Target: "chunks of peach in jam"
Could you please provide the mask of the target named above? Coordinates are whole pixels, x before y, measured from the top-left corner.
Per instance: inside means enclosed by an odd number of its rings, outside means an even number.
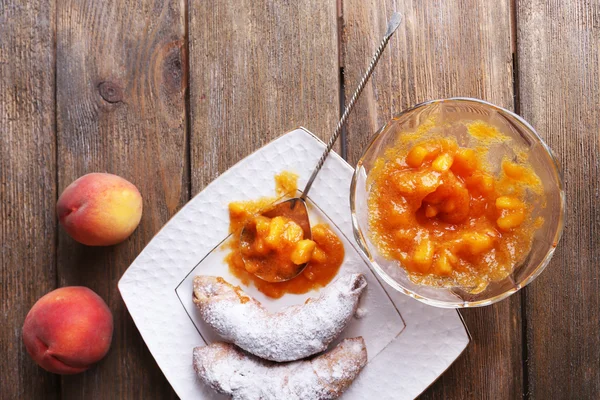
[[[251,273],[256,273],[271,280],[277,280],[281,277],[293,275],[298,265],[307,263],[311,258],[316,245],[314,241],[304,238],[304,232],[301,226],[289,218],[282,216],[271,218],[259,215],[251,219],[248,227],[253,235],[253,241],[248,245],[241,244],[241,254],[246,258],[245,269]],[[274,260],[272,264],[266,263],[268,253],[269,259]]]
[[[524,200],[527,189],[538,189],[539,179],[530,167],[503,160],[500,176],[496,179],[484,163],[487,150],[484,146],[473,148],[460,147],[453,138],[434,138],[417,143],[404,153],[400,150],[386,153],[375,165],[369,176],[371,184],[368,202],[370,213],[371,238],[385,256],[398,260],[415,282],[426,284],[438,284],[441,278],[446,279],[445,284],[467,288],[474,292],[483,290],[489,282],[506,277],[512,269],[529,251],[535,227],[531,220],[531,205]]]
[[[321,222],[311,227],[312,240],[303,238],[310,227],[302,227],[285,217],[268,218],[262,215],[278,199],[266,197],[254,200],[233,202],[229,204],[229,210],[231,238],[225,244],[230,250],[225,260],[229,266],[229,271],[246,285],[252,283],[259,291],[272,298],[278,298],[287,293],[302,294],[327,285],[337,273],[344,259],[344,245],[327,224]],[[288,196],[296,192],[298,175],[284,170],[275,176],[275,191],[280,196]],[[301,273],[292,279],[280,282],[267,282],[253,274],[260,269],[260,276],[276,276],[290,271],[297,272],[297,266],[305,263],[309,263]],[[254,237],[250,246],[244,248],[240,240],[240,233],[247,223]],[[244,263],[244,258],[251,261]]]

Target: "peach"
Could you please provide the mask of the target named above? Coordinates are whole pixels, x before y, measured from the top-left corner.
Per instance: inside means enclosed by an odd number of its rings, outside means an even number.
[[[75,374],[85,370],[105,356],[109,349],[111,343],[113,330],[113,319],[112,314],[105,302],[94,292],[87,287],[62,287],[45,295],[36,302],[27,315],[22,330],[24,344],[31,357],[43,368],[51,372],[61,374]]]
[[[79,178],[69,185],[63,192],[57,202],[57,213],[61,224],[69,235],[78,242],[92,246],[106,246],[116,244],[121,242],[131,235],[138,225],[142,214],[142,198],[137,188],[130,182],[118,176],[105,173],[90,173]]]

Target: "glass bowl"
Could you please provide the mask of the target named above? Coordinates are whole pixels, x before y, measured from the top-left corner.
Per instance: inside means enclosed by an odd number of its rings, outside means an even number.
[[[352,182],[350,198],[354,235],[361,249],[378,275],[393,288],[420,301],[437,307],[454,308],[475,307],[489,305],[505,298],[527,285],[543,271],[549,262],[563,230],[565,201],[561,171],[550,149],[527,122],[512,112],[481,100],[466,98],[452,98],[425,102],[395,116],[378,131],[365,150],[356,167]],[[500,162],[505,156],[515,157],[514,147],[527,151],[529,163],[541,180],[546,198],[546,207],[534,206],[533,217],[542,216],[546,222],[535,232],[531,249],[527,257],[513,268],[513,272],[505,279],[490,283],[484,291],[474,294],[457,287],[439,287],[420,285],[413,282],[398,261],[389,259],[381,255],[372,241],[369,229],[369,213],[367,202],[369,191],[369,183],[367,179],[376,159],[390,147],[394,146],[399,136],[415,131],[421,124],[433,117],[437,126],[443,121],[444,127],[438,127],[438,135],[454,136],[461,145],[467,140],[466,128],[460,129],[460,125],[466,121],[481,120],[496,127],[504,134],[512,138],[511,146],[499,143],[489,145],[488,158],[491,165],[498,165],[498,174]]]

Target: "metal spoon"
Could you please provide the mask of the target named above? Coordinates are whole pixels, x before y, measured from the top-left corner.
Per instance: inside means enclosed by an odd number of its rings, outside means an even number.
[[[342,129],[350,113],[363,90],[391,37],[398,27],[402,19],[401,13],[394,13],[388,23],[386,32],[372,59],[370,64],[344,111],[338,124],[304,189],[301,196],[284,201],[276,204],[261,215],[271,218],[278,216],[285,216],[298,224],[303,230],[305,239],[311,239],[311,232],[309,218],[306,203],[306,199],[309,191],[316,177],[323,165]],[[290,274],[279,274],[275,277],[261,275],[260,269],[254,273],[257,277],[270,282],[281,282],[289,280],[300,274],[306,268],[307,263],[296,266],[298,267]],[[255,238],[255,233],[247,223],[241,231],[240,240],[240,249],[249,249]],[[247,266],[250,261],[242,250],[242,259]],[[268,263],[268,260],[260,260],[264,263]]]

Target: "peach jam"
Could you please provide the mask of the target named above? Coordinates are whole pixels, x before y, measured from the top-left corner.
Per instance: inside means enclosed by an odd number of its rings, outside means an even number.
[[[314,289],[327,285],[337,273],[343,261],[345,253],[343,243],[326,223],[320,223],[311,227],[311,239],[303,239],[304,228],[285,216],[270,218],[260,214],[268,209],[277,200],[273,198],[262,198],[255,200],[229,203],[229,207],[231,239],[226,243],[230,250],[225,260],[228,264],[230,272],[245,284],[253,283],[259,291],[270,297],[278,298],[287,293],[302,294]],[[275,176],[276,191],[279,196],[286,197],[294,196],[297,189],[297,175],[285,171]],[[259,272],[262,277],[274,277],[280,274],[287,275],[288,270],[293,270],[296,266],[304,263],[308,263],[305,269],[293,279],[282,282],[267,282],[253,274]],[[253,232],[254,241],[248,246],[242,246],[240,242],[240,232],[246,224]]]
[[[370,187],[368,200],[370,235],[382,255],[395,260],[407,271],[411,280],[416,283],[434,286],[457,286],[476,294],[484,290],[490,282],[503,279],[511,273],[515,265],[524,259],[531,248],[534,233],[543,223],[542,218],[532,218],[533,205],[527,202],[527,190],[541,193],[541,181],[526,161],[518,162],[506,158],[501,161],[500,173],[495,176],[487,162],[488,147],[481,144],[487,141],[509,139],[493,127],[480,121],[467,125],[470,135],[481,145],[461,148],[453,137],[435,137],[414,141],[409,148],[399,143],[377,159],[369,177]]]

